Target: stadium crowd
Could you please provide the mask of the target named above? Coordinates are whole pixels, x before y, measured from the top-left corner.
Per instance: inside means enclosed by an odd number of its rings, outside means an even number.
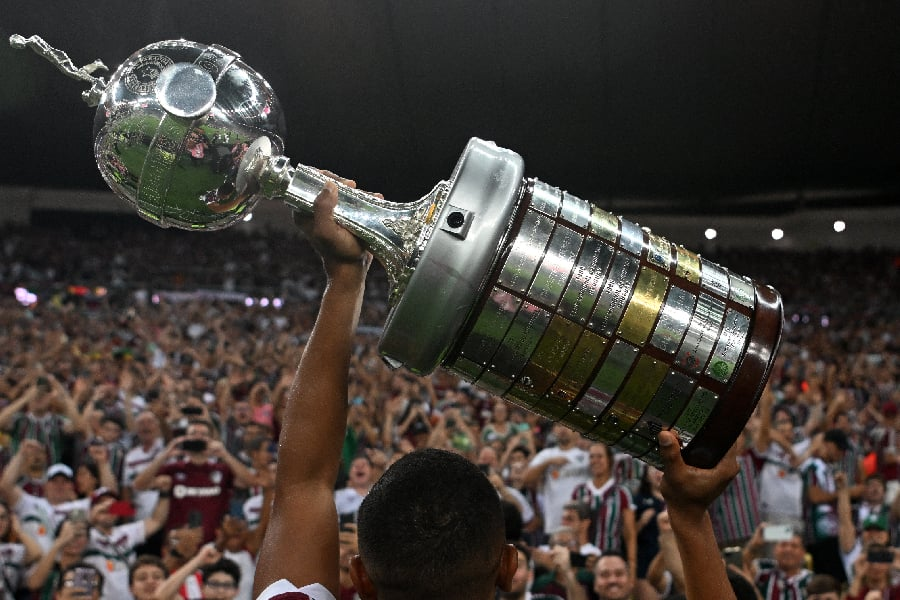
[[[243,232],[237,229],[206,235],[99,221],[82,227],[4,228],[0,264],[0,568],[4,577],[0,598],[71,598],[86,590],[96,598],[250,598],[255,559],[264,529],[276,465],[280,414],[324,284],[316,254],[301,237],[282,232]],[[736,580],[766,599],[900,598],[900,501],[897,456],[900,350],[900,258],[888,251],[810,252],[744,250],[703,254],[735,271],[774,286],[785,297],[786,333],[764,396],[742,439],[741,473],[711,510],[721,551]],[[342,567],[355,552],[355,513],[371,485],[396,458],[425,446],[455,450],[481,466],[508,508],[508,537],[520,546],[520,569],[506,598],[676,598],[683,590],[677,550],[668,523],[657,470],[490,395],[441,369],[426,377],[388,368],[377,353],[377,336],[388,310],[389,283],[382,269],[371,271],[350,378],[342,476],[335,484],[335,501],[341,521]],[[348,572],[343,598],[355,597]]]

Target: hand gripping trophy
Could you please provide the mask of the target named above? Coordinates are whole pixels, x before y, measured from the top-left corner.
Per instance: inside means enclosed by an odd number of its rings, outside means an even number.
[[[686,462],[701,467],[713,467],[736,439],[754,409],[773,362],[782,331],[783,309],[778,292],[726,269],[563,190],[524,175],[524,160],[514,152],[472,137],[449,177],[416,202],[394,203],[339,184],[338,221],[361,239],[383,265],[391,282],[391,308],[378,349],[387,362],[425,375],[441,365],[482,389],[659,467],[658,431],[672,428],[679,436]],[[227,48],[181,40],[157,42],[139,50],[117,68],[108,83],[92,74],[102,63],[76,68],[68,57],[37,37],[11,36],[12,46],[31,47],[67,74],[90,84],[84,100],[96,108],[93,149],[101,174],[113,191],[154,225],[192,230],[216,230],[236,224],[262,199],[279,199],[295,210],[308,211],[327,177],[306,165],[293,166],[283,153],[284,121],[279,102],[266,80]]]

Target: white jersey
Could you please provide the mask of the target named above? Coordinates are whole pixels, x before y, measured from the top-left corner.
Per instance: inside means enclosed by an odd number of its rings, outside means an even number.
[[[90,505],[90,498],[85,498],[53,505],[44,498],[33,496],[23,491],[18,502],[13,508],[21,523],[24,530],[36,540],[44,552],[49,551],[55,539],[55,532],[60,523],[74,511],[81,511],[86,519],[89,513]]]
[[[282,579],[270,585],[258,596],[256,600],[271,600],[276,598],[279,600],[335,600],[334,596],[323,586],[317,583],[298,588],[285,579]]]
[[[159,437],[149,450],[144,450],[142,446],[138,445],[129,450],[125,456],[122,477],[121,486],[131,488],[135,479],[156,457],[164,448],[163,440]],[[158,490],[133,490],[132,500],[135,507],[135,519],[143,519],[151,516],[158,500]]]
[[[143,520],[114,527],[108,535],[104,534],[94,527],[90,528],[88,548],[84,558],[85,562],[96,567],[104,575],[104,583],[101,598],[130,598],[130,589],[128,580],[130,566],[134,561],[135,555],[134,548],[146,540],[145,530]]]
[[[24,560],[25,558],[25,548],[23,544],[17,543],[0,543],[0,574],[2,574],[4,581],[0,590],[0,597],[4,600],[15,600],[14,591],[18,588],[22,581],[25,568]]]
[[[557,447],[551,447],[540,451],[530,462],[529,467],[539,466],[554,458],[562,456],[567,458],[568,462],[564,465],[548,467],[543,476],[541,489],[543,504],[544,531],[551,532],[559,528],[561,524],[563,506],[570,501],[572,492],[575,487],[590,477],[588,458],[588,453],[577,446],[573,446],[567,450],[562,450]]]

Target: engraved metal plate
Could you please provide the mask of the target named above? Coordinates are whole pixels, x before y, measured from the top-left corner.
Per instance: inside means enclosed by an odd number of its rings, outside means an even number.
[[[668,278],[657,270],[642,266],[631,300],[626,309],[619,328],[619,335],[625,339],[637,345],[644,345],[656,320],[665,295],[668,283]]]
[[[617,417],[619,425],[627,430],[633,427],[641,417],[660,386],[668,371],[668,365],[649,356],[642,355],[615,401],[611,406],[609,412]]]
[[[590,229],[592,233],[608,241],[615,243],[619,237],[619,218],[612,214],[603,210],[596,206],[592,206],[591,222]]]
[[[706,363],[710,355],[724,317],[725,305],[723,301],[705,294],[701,294],[687,332],[676,357],[676,363],[687,371],[694,373],[699,373]]]
[[[706,289],[727,299],[729,290],[729,280],[727,272],[720,266],[701,257],[701,286]]]
[[[629,432],[618,440],[616,444],[617,449],[639,458],[656,448],[657,444],[655,439],[650,439],[633,432]]]
[[[494,288],[490,294],[471,332],[466,338],[461,351],[461,355],[472,361],[483,365],[487,364],[498,348],[521,305],[522,301],[519,297],[499,288]]]
[[[755,293],[751,282],[736,274],[729,271],[730,289],[730,298],[734,301],[746,307],[753,309],[755,305]]]
[[[695,254],[687,250],[681,246],[676,246],[676,275],[696,284],[700,283],[700,258]]]
[[[689,400],[695,384],[695,380],[675,371],[669,371],[651,400],[646,410],[633,430],[644,436],[655,440],[660,431],[672,427]]]
[[[579,227],[587,229],[589,227],[591,216],[591,207],[585,200],[563,191],[562,208],[560,215],[561,218]]]
[[[596,376],[578,406],[581,411],[592,416],[599,416],[606,408],[622,384],[632,366],[639,356],[639,349],[621,340],[616,340]]]
[[[531,201],[532,208],[549,216],[555,218],[559,212],[561,204],[561,191],[557,188],[535,179],[533,182],[533,187]]]
[[[613,265],[589,323],[590,328],[609,337],[613,335],[617,329],[618,322],[630,298],[639,267],[638,259],[619,251],[613,261]]]
[[[528,210],[520,230],[506,259],[499,278],[499,282],[510,289],[524,293],[528,287],[538,265],[542,258],[553,228],[553,221],[547,217],[536,212]]]
[[[550,388],[568,359],[579,338],[582,328],[576,324],[558,315],[553,315],[549,325],[531,357],[522,372],[518,382],[541,396]]]
[[[511,379],[518,376],[546,330],[550,317],[550,313],[528,302],[524,302],[491,362],[490,370]]]
[[[675,425],[674,428],[683,444],[689,443],[696,435],[703,426],[717,404],[719,396],[704,387],[698,387],[691,398]]]
[[[647,259],[653,264],[659,267],[665,271],[669,271],[673,265],[673,261],[671,249],[671,243],[661,236],[654,234],[648,234],[648,239],[649,243]]]
[[[689,324],[696,300],[695,296],[682,288],[673,285],[669,289],[665,304],[651,339],[651,344],[660,349],[670,354],[674,353],[680,343]]]
[[[584,330],[568,360],[561,371],[549,394],[563,402],[570,403],[575,400],[581,389],[587,381],[605,350],[608,340],[589,331]]]
[[[529,300],[554,308],[558,301],[568,280],[580,248],[583,236],[568,228],[558,224],[553,233],[547,250],[528,293]]]
[[[723,383],[728,383],[737,365],[738,360],[744,349],[750,324],[750,317],[730,308],[726,313],[723,329],[715,346],[712,357],[705,372],[711,377]]]
[[[626,219],[621,219],[621,237],[620,246],[629,252],[638,256],[642,253],[644,244],[643,239],[643,230],[636,224]]]
[[[572,272],[571,278],[559,303],[558,311],[567,317],[581,324],[585,324],[598,294],[613,256],[613,246],[592,237],[587,237],[585,241],[581,254]]]

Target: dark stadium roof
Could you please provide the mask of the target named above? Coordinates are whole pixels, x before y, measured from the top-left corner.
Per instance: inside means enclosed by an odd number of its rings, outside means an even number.
[[[635,199],[679,211],[772,213],[819,205],[889,206],[900,187],[900,3],[882,0],[733,2],[600,0],[545,1],[513,0],[302,0],[295,2],[176,1],[124,2],[108,0],[24,3],[1,0],[3,40],[13,33],[42,36],[81,65],[99,58],[112,67],[149,42],[180,37],[228,46],[269,79],[280,98],[288,120],[287,154],[295,161],[331,168],[397,201],[418,198],[449,173],[468,138],[476,135],[517,151],[525,157],[526,173],[590,199]],[[0,112],[3,140],[0,184],[103,189],[90,152],[93,111],[80,101],[81,84],[66,78],[31,52],[11,50],[5,42],[0,46]]]

